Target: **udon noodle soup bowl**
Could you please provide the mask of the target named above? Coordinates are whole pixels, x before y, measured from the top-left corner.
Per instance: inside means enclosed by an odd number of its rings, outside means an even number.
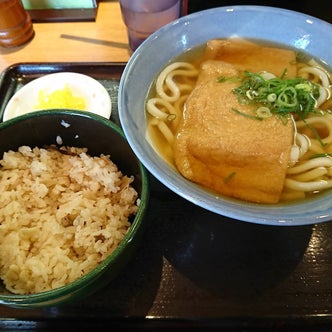
[[[23,145],[40,148],[51,145],[87,148],[88,155],[98,157],[102,154],[108,155],[122,173],[134,177],[132,185],[137,192],[140,199],[137,212],[130,217],[127,232],[123,233],[112,252],[107,251],[103,261],[99,262],[97,255],[81,258],[83,264],[91,259],[98,264],[85,274],[63,285],[55,286],[49,290],[34,292],[28,294],[14,292],[1,281],[0,286],[0,304],[20,308],[40,308],[60,305],[81,299],[105,286],[123,270],[135,253],[141,241],[145,226],[145,214],[148,207],[148,201],[149,189],[147,173],[144,167],[137,158],[128,144],[120,127],[108,120],[93,113],[64,109],[58,110],[40,111],[20,116],[0,124],[0,144],[1,160],[4,153],[10,150],[15,151]],[[32,258],[36,264],[34,273],[20,273],[19,280],[23,274],[30,276],[26,284],[30,281],[35,285],[41,280],[39,276],[52,275],[52,269],[61,269],[61,262],[65,262],[62,275],[66,275],[77,267],[72,256],[70,260],[62,254],[64,246],[62,240],[71,232],[70,225],[64,230],[67,234],[60,235],[64,232],[52,220],[51,231],[49,226],[43,231],[39,237],[31,242],[30,248],[31,254],[34,246],[39,248],[38,252],[45,255],[27,254],[30,270]],[[107,209],[113,209],[107,198],[109,191],[105,191],[104,198],[98,196],[98,200],[106,202],[103,209],[95,200],[98,211],[89,205],[89,198],[82,194],[82,189],[76,189],[79,196],[66,191],[64,195],[69,194],[69,202],[64,205],[61,197],[53,204],[58,205],[57,210],[68,207],[68,214],[73,215],[71,211],[74,206],[76,211],[86,211],[79,221],[87,224],[103,219]],[[19,219],[16,223],[22,226],[8,235],[12,239],[20,238],[21,231],[27,231]],[[19,246],[10,248],[19,256],[26,251],[26,245],[23,237]],[[91,235],[96,236],[96,240],[102,239],[94,232],[106,228],[99,224],[98,228],[94,227],[85,228],[88,232],[87,236]],[[48,225],[52,216],[46,219],[43,214],[33,210],[37,218]],[[1,269],[2,275],[7,264],[4,260],[3,253],[5,249],[1,246]],[[32,244],[41,237],[48,243],[48,247]],[[97,182],[100,175],[99,171],[92,176],[93,182]],[[103,168],[106,180],[110,177],[110,173]],[[86,236],[81,237],[77,231],[75,237],[85,241]],[[56,176],[56,183],[62,183],[61,176]],[[97,242],[86,240],[93,246],[98,246]],[[90,252],[91,247],[86,242],[85,250]],[[102,224],[111,224],[110,217]],[[88,198],[82,206],[82,196]],[[55,266],[51,261],[57,261],[57,257],[61,258]],[[18,265],[15,258],[9,263]],[[86,165],[88,170],[91,159],[88,159]],[[44,163],[35,159],[35,165]],[[78,199],[79,205],[70,205]],[[48,205],[53,206],[50,201],[45,199]],[[74,169],[81,168],[78,163]],[[114,228],[108,230],[112,235]],[[91,210],[92,221],[88,214]],[[55,190],[50,185],[48,190]],[[95,163],[93,168],[99,170]],[[2,227],[1,231],[2,237],[4,231]],[[121,187],[123,191],[127,187]]]
[[[300,13],[288,10],[262,6],[230,6],[206,10],[183,17],[162,28],[148,38],[134,53],[127,64],[120,82],[119,93],[119,113],[122,127],[129,143],[137,156],[150,172],[163,184],[183,198],[203,208],[227,217],[247,222],[270,225],[288,226],[305,225],[328,221],[332,219],[331,190],[326,191],[309,199],[297,200],[285,203],[264,204],[247,202],[222,195],[218,195],[186,179],[172,166],[165,161],[147,139],[147,120],[146,107],[147,97],[151,85],[163,68],[180,55],[212,39],[221,39],[235,37],[279,44],[284,47],[297,50],[309,55],[318,60],[328,68],[332,65],[332,49],[328,41],[332,40],[332,26],[322,20]]]

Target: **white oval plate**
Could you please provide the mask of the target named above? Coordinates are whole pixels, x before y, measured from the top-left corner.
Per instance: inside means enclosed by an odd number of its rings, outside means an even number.
[[[39,110],[35,108],[39,103],[38,97],[41,90],[48,95],[55,91],[64,89],[67,86],[70,90],[71,94],[76,97],[82,97],[85,101],[85,107],[82,111],[88,111],[102,116],[106,118],[110,118],[112,108],[111,99],[107,91],[103,86],[103,85],[91,77],[83,74],[71,72],[58,72],[60,73],[47,74],[28,83],[13,95],[6,106],[3,115],[3,121],[28,113]]]

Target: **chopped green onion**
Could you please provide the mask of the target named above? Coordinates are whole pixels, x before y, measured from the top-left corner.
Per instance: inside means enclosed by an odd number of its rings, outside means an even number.
[[[319,154],[314,154],[309,157],[309,159],[312,159],[324,157],[331,157],[331,154],[327,153],[317,153]]]
[[[176,114],[172,113],[168,115],[167,116],[167,120],[170,121],[174,121],[176,118],[177,117]]]
[[[275,93],[271,93],[267,96],[267,100],[270,102],[275,102],[277,98],[277,94]]]
[[[233,77],[233,76],[231,77],[221,76],[217,78],[217,82],[221,83],[229,81],[232,82],[241,82],[241,78],[239,77]]]
[[[225,76],[221,76],[217,78],[217,80],[219,83],[223,83],[223,82],[227,81],[227,78]]]
[[[327,143],[324,143],[316,130],[316,129],[306,122],[304,118],[303,121],[307,127],[308,127],[319,142],[323,147],[327,146]]]
[[[256,111],[256,113],[257,117],[262,118],[262,119],[267,118],[272,116],[272,114],[269,108],[264,106],[259,107]]]
[[[311,92],[311,86],[307,83],[300,83],[298,84],[294,87],[298,90],[302,89],[307,92]]]
[[[230,182],[229,181],[236,175],[236,172],[232,172],[224,179],[224,183],[226,184]]]
[[[256,116],[246,113],[241,112],[238,110],[234,108],[232,108],[232,111],[242,116],[252,119],[256,120],[260,120],[260,121],[264,119],[261,117]]]
[[[318,98],[320,94],[319,89],[319,85],[306,79],[298,77],[299,78],[289,79],[285,78],[286,70],[285,70],[280,78],[274,77],[267,79],[262,76],[262,75],[245,71],[241,84],[239,87],[233,89],[233,91],[238,97],[239,102],[242,104],[251,104],[256,103],[269,108],[272,114],[276,114],[280,116],[287,116],[291,114],[297,114],[300,119],[305,119],[309,113],[317,113],[315,106]]]
[[[277,103],[279,107],[284,107],[289,108],[294,107],[296,106],[298,102],[297,97],[297,93],[295,88],[293,87],[285,87],[283,91],[281,91],[276,100]]]

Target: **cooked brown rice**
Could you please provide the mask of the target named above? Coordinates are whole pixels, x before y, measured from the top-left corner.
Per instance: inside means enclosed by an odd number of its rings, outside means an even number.
[[[32,148],[23,145],[17,152],[9,151],[5,153],[0,163],[0,276],[8,290],[17,294],[24,294],[42,292],[62,286],[77,279],[90,271],[105,259],[115,249],[130,227],[129,218],[137,212],[139,199],[136,191],[131,185],[133,178],[122,174],[108,156],[92,157],[88,155],[86,149],[69,147],[58,149],[54,146],[46,148]]]

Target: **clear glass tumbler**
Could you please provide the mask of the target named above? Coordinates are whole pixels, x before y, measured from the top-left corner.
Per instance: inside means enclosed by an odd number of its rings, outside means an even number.
[[[119,0],[121,8],[122,17],[127,29],[128,39],[129,45],[132,51],[133,51],[151,34],[163,26],[178,18],[183,14],[183,8],[182,4],[183,0]]]

